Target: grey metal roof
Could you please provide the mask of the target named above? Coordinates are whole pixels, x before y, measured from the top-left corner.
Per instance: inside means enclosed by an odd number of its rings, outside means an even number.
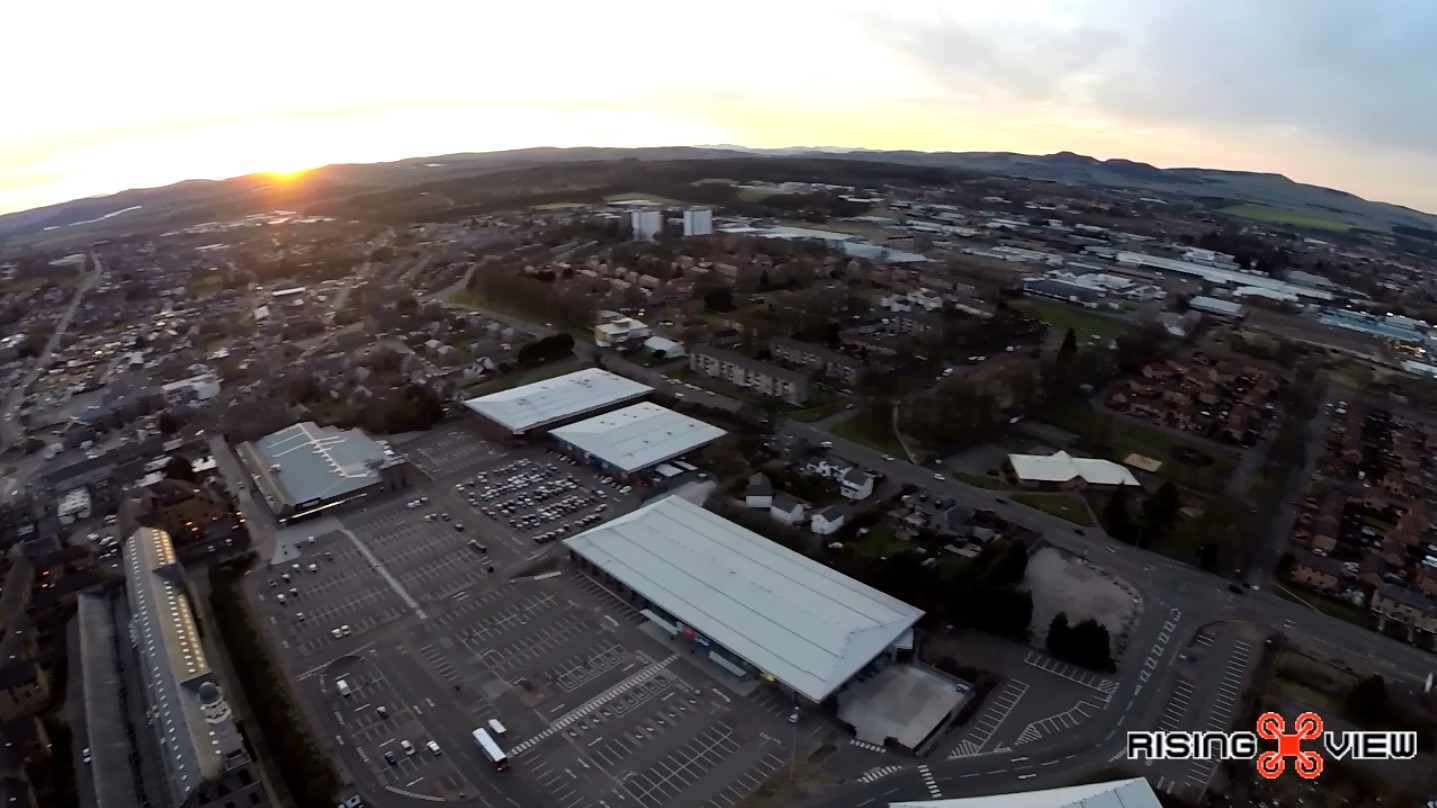
[[[651,387],[595,367],[464,401],[465,406],[515,433],[521,432],[638,398],[652,391]]]
[[[223,776],[226,759],[244,754],[242,739],[222,701],[217,709],[200,701],[200,690],[206,684],[214,685],[214,679],[185,590],[183,572],[167,532],[151,528],[140,528],[124,543],[127,590],[134,621],[132,631],[147,689],[147,702],[157,716],[152,729],[157,733],[167,778],[175,804],[181,804],[196,789]]]
[[[811,700],[822,701],[904,633],[921,617],[922,611],[852,579],[676,496],[671,496],[564,541],[569,548],[679,620]]]
[[[360,429],[342,430],[331,427],[322,427],[312,422],[303,422],[271,434],[251,444],[256,459],[264,468],[252,469],[260,478],[273,482],[270,486],[282,501],[290,505],[345,496],[379,481],[379,468],[397,459]]]
[[[1161,808],[1161,804],[1151,786],[1142,777],[1096,784],[1057,788],[1031,792],[941,800],[928,800],[891,803],[889,808]]]
[[[649,402],[644,402],[552,430],[551,434],[556,438],[625,472],[637,471],[697,449],[724,436],[726,430]]]
[[[128,737],[122,690],[125,684],[116,654],[122,634],[107,594],[83,594],[77,600],[77,623],[78,661],[83,684],[83,705],[72,705],[70,709],[83,709],[86,734],[82,745],[92,748],[92,759],[89,768],[97,808],[134,808],[142,803],[130,762],[131,744]]]

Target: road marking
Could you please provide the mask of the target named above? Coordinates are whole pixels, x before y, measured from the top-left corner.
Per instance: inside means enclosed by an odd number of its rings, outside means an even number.
[[[941,791],[936,783],[933,775],[927,764],[919,764],[918,769],[932,797],[936,799],[942,796]]]

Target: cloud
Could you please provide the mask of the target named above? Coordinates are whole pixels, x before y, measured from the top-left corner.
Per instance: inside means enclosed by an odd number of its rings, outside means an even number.
[[[1124,122],[1122,126],[1171,126],[1320,139],[1338,143],[1437,154],[1437,50],[1429,42],[1437,26],[1437,3],[1381,0],[1359,3],[1336,0],[1096,0],[1059,2],[1037,9],[1019,4],[1017,14],[972,20],[955,11],[922,18],[870,14],[862,19],[870,38],[953,95],[978,94],[1050,110],[1067,110]]]

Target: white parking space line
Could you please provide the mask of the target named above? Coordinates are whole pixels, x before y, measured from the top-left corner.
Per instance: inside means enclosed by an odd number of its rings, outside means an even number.
[[[971,732],[949,755],[949,759],[978,754],[987,746],[996,732],[1016,706],[1028,689],[1028,684],[1015,680],[1008,680],[996,693],[990,703],[976,719]]]

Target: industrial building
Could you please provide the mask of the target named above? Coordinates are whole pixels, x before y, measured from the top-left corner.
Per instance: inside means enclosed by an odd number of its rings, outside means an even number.
[[[564,541],[575,562],[632,600],[653,626],[693,649],[730,676],[767,680],[809,703],[822,703],[843,690],[856,676],[882,668],[913,647],[913,627],[923,612],[740,526],[678,496],[669,496]]]
[[[889,804],[889,808],[1161,808],[1161,803],[1148,781],[1141,777],[1122,780],[1033,791],[974,797],[895,802]]]
[[[1020,485],[1069,488],[1076,487],[1142,487],[1140,483],[1128,468],[1119,463],[1103,459],[1075,457],[1062,450],[1050,455],[1009,454],[1008,459],[1014,478]]]
[[[148,728],[158,746],[169,797],[167,804],[180,808],[207,806],[267,806],[269,802],[216,675],[212,670],[191,607],[182,569],[168,534],[158,529],[140,528],[126,541],[123,551],[130,622],[127,628],[130,642],[123,647],[137,653],[145,703],[153,719]],[[103,783],[97,782],[96,796],[107,794]]]
[[[407,463],[385,444],[374,440],[359,429],[342,430],[303,421],[256,441],[242,443],[237,448],[237,455],[280,523],[289,523],[377,493],[407,488]]]
[[[465,406],[475,414],[481,431],[495,438],[518,438],[537,431],[545,431],[647,396],[653,390],[648,386],[601,369],[588,369],[464,401]]]
[[[643,402],[552,430],[550,434],[567,453],[620,476],[628,477],[671,459],[678,458],[723,437],[727,432],[717,427],[649,402]]]
[[[1115,262],[1122,266],[1138,267],[1183,275],[1216,285],[1231,287],[1259,287],[1313,301],[1329,301],[1335,299],[1335,295],[1324,290],[1293,284],[1270,276],[1234,270],[1142,253],[1121,251],[1112,255]]]
[[[713,231],[713,212],[709,209],[689,209],[684,211],[683,218],[683,235],[687,237],[704,236],[711,235]]]
[[[1195,296],[1189,300],[1187,305],[1190,310],[1225,318],[1236,319],[1243,319],[1247,317],[1249,311],[1243,305],[1226,300],[1204,296]]]

